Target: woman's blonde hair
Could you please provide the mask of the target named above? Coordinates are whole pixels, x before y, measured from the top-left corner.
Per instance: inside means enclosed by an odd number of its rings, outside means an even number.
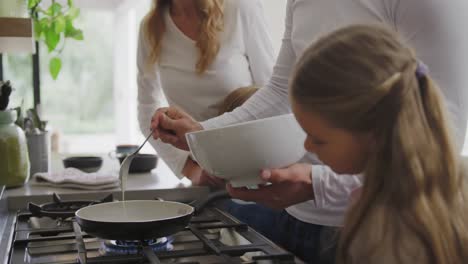
[[[218,114],[221,115],[228,112],[231,112],[238,107],[244,104],[259,88],[255,86],[245,86],[247,87],[242,87],[235,90],[229,94],[228,95],[218,106],[219,111]]]
[[[199,58],[196,67],[197,74],[203,74],[215,59],[220,49],[219,32],[223,31],[224,23],[224,12],[223,10],[224,0],[195,0],[197,5],[201,19],[200,34],[196,42],[196,46],[199,51]],[[164,19],[164,12],[167,12],[172,2],[171,0],[154,0],[152,9],[146,16],[143,23],[145,35],[151,47],[150,57],[148,63],[153,64],[159,60],[162,49],[161,45],[166,27]]]
[[[371,133],[376,142],[364,172],[364,184],[359,201],[349,210],[339,243],[337,258],[338,263],[366,263],[366,259],[352,260],[351,246],[357,234],[371,234],[370,245],[362,256],[372,257],[383,250],[400,260],[405,254],[422,252],[411,252],[401,244],[401,238],[409,235],[415,238],[429,263],[466,263],[468,255],[467,207],[468,203],[466,183],[453,142],[443,98],[435,84],[424,72],[417,76],[418,62],[413,51],[404,45],[393,31],[379,26],[356,25],[339,30],[320,39],[306,51],[297,66],[290,88],[292,102],[305,111],[311,111],[319,114],[333,126],[353,132]],[[391,241],[390,248],[382,248],[384,238]]]

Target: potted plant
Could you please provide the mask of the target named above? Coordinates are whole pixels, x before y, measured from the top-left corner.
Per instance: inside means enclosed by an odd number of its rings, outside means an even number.
[[[65,46],[67,39],[72,39],[82,41],[84,38],[82,30],[78,29],[74,26],[74,21],[80,15],[80,10],[74,5],[73,0],[68,0],[66,5],[61,4],[55,0],[51,1],[50,6],[46,7],[42,4],[43,0],[28,0],[28,6],[34,25],[35,38],[46,45],[49,53],[53,55],[49,62],[49,71],[54,81],[57,77],[62,67],[62,62],[60,58],[60,54]]]

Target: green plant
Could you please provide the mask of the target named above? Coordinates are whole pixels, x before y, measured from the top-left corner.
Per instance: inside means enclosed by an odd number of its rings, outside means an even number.
[[[82,30],[75,28],[73,22],[80,15],[80,10],[73,5],[73,0],[67,0],[67,5],[64,6],[55,0],[52,0],[50,6],[47,8],[43,8],[41,4],[42,0],[28,0],[28,5],[34,24],[35,35],[36,39],[45,43],[48,49],[48,52],[54,54],[49,62],[49,72],[55,81],[62,67],[62,62],[59,56],[65,45],[67,39],[83,40],[84,38]]]
[[[17,107],[12,109],[17,112],[17,119],[15,123],[25,131],[28,133],[40,133],[46,131],[47,121],[44,121],[40,118],[37,110],[33,108],[29,109],[25,111],[24,108],[24,100],[22,100],[21,105]],[[9,98],[11,94],[14,90],[9,80],[4,83],[0,80],[0,100],[1,110],[5,112],[7,105],[8,107]]]
[[[41,120],[36,110],[31,108],[26,111],[26,117],[24,114],[23,106],[21,106],[13,109],[13,110],[17,111],[18,117],[17,115],[17,120],[15,123],[24,130],[27,134],[35,133],[37,134],[46,131],[47,121],[45,121]]]

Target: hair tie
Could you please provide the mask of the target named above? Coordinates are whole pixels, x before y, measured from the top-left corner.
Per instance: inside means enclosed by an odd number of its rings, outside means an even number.
[[[420,79],[427,76],[429,72],[429,67],[421,61],[419,59],[417,62],[416,76],[419,80]]]

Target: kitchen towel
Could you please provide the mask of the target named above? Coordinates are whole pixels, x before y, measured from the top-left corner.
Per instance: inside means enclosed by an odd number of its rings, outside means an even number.
[[[117,173],[110,172],[108,173],[99,172],[91,173],[86,173],[79,170],[75,168],[67,168],[61,171],[49,173],[37,173],[33,175],[32,184],[40,186],[49,186],[63,188],[83,189],[92,190],[97,190],[114,188],[119,187],[120,182]]]

